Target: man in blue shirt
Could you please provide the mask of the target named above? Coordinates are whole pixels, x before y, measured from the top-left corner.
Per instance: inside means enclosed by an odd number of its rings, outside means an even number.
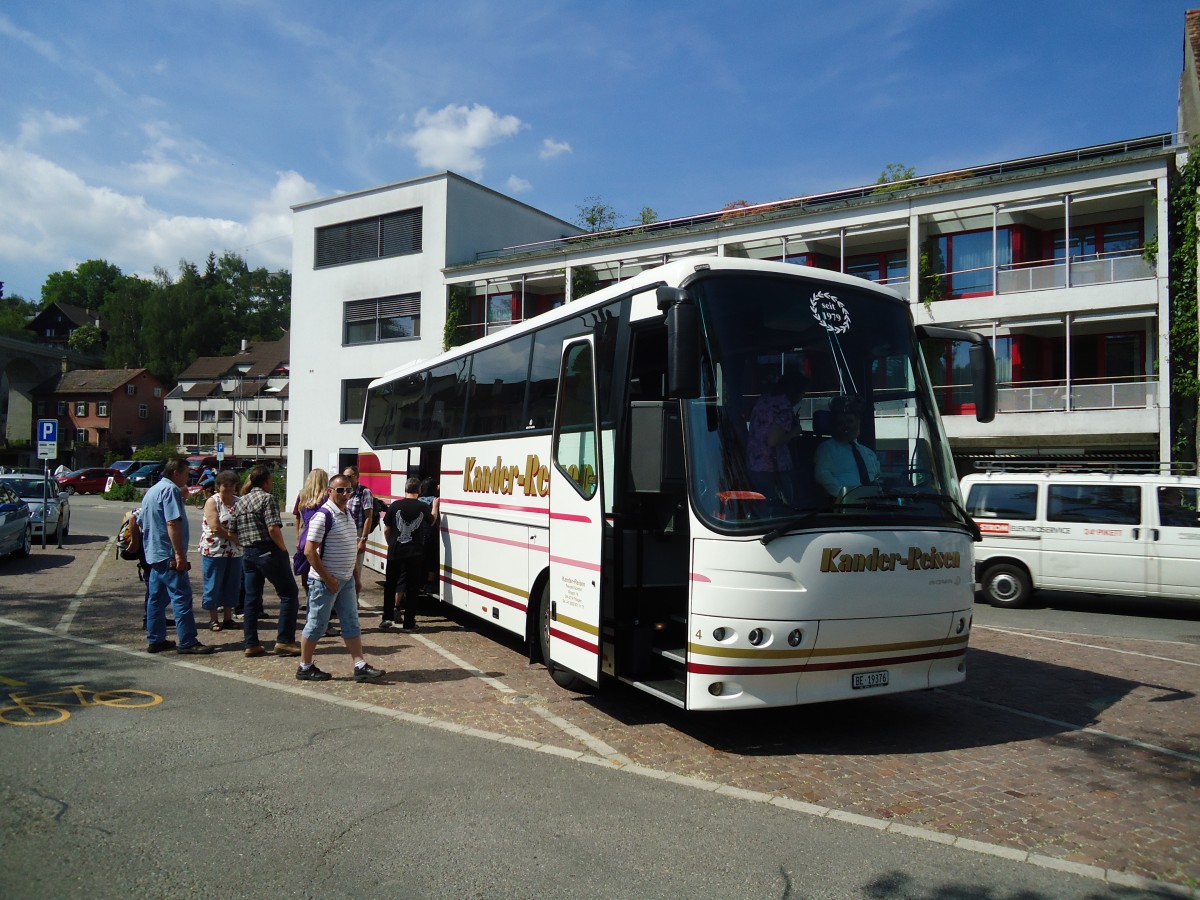
[[[161,480],[148,490],[142,501],[140,520],[145,558],[149,568],[146,619],[148,652],[155,653],[176,648],[176,644],[166,638],[166,608],[169,601],[174,615],[178,640],[177,652],[181,654],[208,654],[213,649],[198,642],[193,609],[193,595],[189,576],[190,564],[187,559],[189,529],[182,492],[188,481],[188,467],[185,460],[176,458],[166,462]]]

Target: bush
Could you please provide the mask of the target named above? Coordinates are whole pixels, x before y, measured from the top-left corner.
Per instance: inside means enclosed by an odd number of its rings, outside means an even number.
[[[141,490],[129,483],[116,485],[110,490],[105,492],[101,495],[104,499],[123,502],[140,501],[142,494]]]
[[[172,458],[179,455],[177,446],[170,443],[162,443],[154,445],[143,447],[135,451],[132,458],[140,461],[165,463]]]

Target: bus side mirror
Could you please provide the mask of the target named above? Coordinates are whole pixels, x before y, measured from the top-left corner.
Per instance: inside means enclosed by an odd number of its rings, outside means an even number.
[[[976,419],[984,424],[994,421],[997,409],[997,396],[994,353],[992,347],[984,341],[978,344],[972,344],[969,350],[969,355],[972,378],[972,392],[976,413]]]
[[[994,353],[991,346],[983,336],[977,332],[931,325],[917,325],[916,330],[918,338],[944,342],[964,342],[969,344],[969,362],[972,379],[972,399],[975,405],[975,415],[978,422],[987,423],[994,421],[997,409],[997,396]]]
[[[669,398],[680,399],[696,399],[700,394],[699,337],[699,318],[696,306],[684,289],[661,286],[656,290],[657,307],[664,312],[667,329],[668,358],[667,363],[667,390]]]

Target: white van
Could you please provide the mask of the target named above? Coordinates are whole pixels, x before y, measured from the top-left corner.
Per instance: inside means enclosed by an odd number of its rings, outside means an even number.
[[[1033,590],[1041,589],[1200,600],[1200,520],[1196,514],[1200,497],[1200,477],[1160,473],[1090,472],[1076,468],[1070,471],[995,471],[963,477],[962,487],[968,510],[981,529],[983,540],[975,545],[976,578],[987,600],[994,606],[1019,607],[1029,602]]]

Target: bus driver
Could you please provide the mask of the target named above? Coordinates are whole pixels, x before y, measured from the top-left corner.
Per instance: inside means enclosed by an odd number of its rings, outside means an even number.
[[[857,441],[861,423],[852,398],[844,396],[834,397],[830,405],[832,416],[831,438],[823,442],[816,450],[814,465],[816,480],[830,497],[836,498],[844,487],[848,489],[877,482],[880,471],[880,465],[876,454],[869,448]]]

